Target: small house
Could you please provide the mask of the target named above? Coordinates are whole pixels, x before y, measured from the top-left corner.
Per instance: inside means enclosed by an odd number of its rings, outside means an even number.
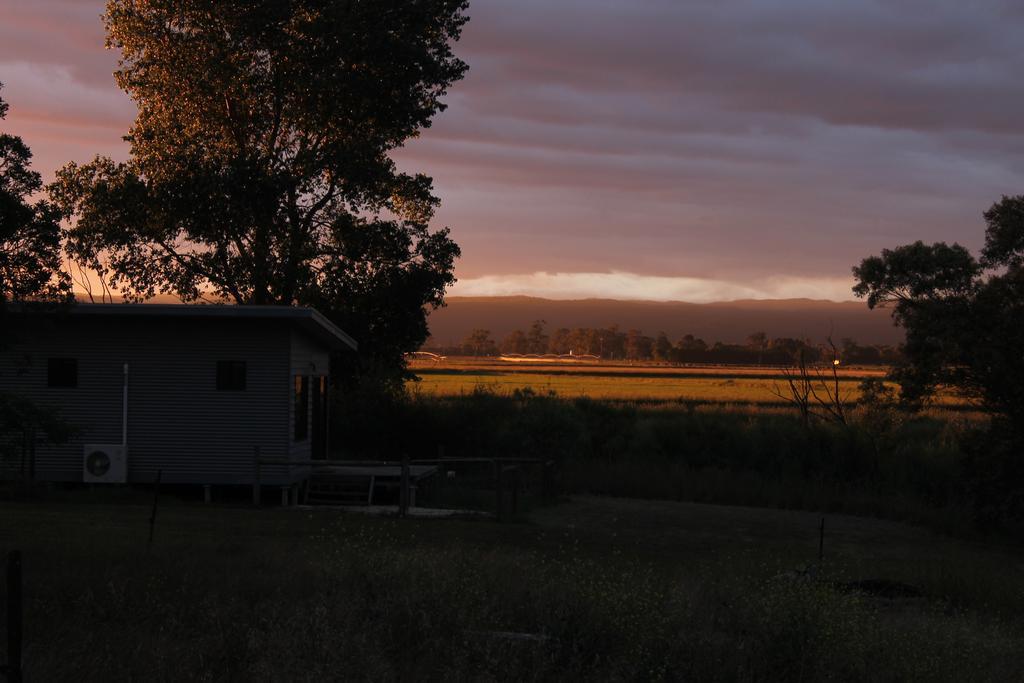
[[[328,417],[328,377],[331,352],[356,350],[356,342],[317,311],[309,308],[265,306],[122,304],[77,304],[54,314],[16,313],[7,317],[13,328],[13,341],[0,349],[0,390],[29,398],[36,405],[54,410],[74,431],[71,440],[61,444],[35,442],[29,466],[35,480],[65,482],[154,482],[159,471],[162,483],[232,485],[253,483],[257,457],[305,461],[326,457],[332,432]],[[289,486],[309,476],[306,466],[265,466],[260,475],[262,483]]]

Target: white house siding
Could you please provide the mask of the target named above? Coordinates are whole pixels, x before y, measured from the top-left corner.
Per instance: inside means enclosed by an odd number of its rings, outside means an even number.
[[[25,394],[40,404],[60,409],[62,415],[82,431],[63,446],[38,445],[36,456],[36,478],[54,481],[81,481],[83,443],[121,443],[122,366],[129,363],[128,476],[130,482],[152,482],[160,469],[166,483],[237,484],[253,480],[255,446],[263,456],[282,457],[290,455],[291,425],[288,421],[291,398],[289,360],[291,329],[285,321],[243,320],[92,317],[85,319],[72,316],[53,323],[37,322],[14,347],[0,353],[0,388]],[[217,360],[245,360],[248,382],[245,391],[218,391],[215,385]],[[77,388],[47,388],[47,360],[50,356],[78,359],[78,384]],[[266,484],[290,478],[281,467],[264,470]]]

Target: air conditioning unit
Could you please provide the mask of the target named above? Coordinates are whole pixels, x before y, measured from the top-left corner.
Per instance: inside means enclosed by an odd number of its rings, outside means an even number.
[[[90,483],[125,483],[127,478],[127,447],[120,444],[86,444],[83,450],[83,482]]]

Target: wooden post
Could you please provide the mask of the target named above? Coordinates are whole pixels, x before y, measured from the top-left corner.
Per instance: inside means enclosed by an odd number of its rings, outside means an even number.
[[[401,466],[401,477],[400,488],[399,511],[401,517],[407,516],[410,499],[410,472],[409,459],[407,454],[403,454]]]
[[[825,520],[823,516],[820,521],[819,538],[819,563],[823,562],[823,544],[824,540]]]
[[[512,469],[513,480],[512,483],[512,503],[511,507],[513,516],[518,515],[518,506],[521,471],[519,466]]]
[[[9,683],[22,683],[22,673],[23,610],[22,595],[22,564],[20,551],[13,550],[7,556],[7,665],[1,669],[5,674]]]
[[[437,461],[438,472],[436,480],[437,498],[443,502],[445,497],[447,470],[443,461],[444,457],[444,446],[439,444],[437,447]]]
[[[29,447],[29,427],[25,426],[22,430],[22,442],[21,455],[19,469],[19,476],[23,486],[27,478],[28,453]]]
[[[542,497],[545,502],[550,502],[553,497],[553,472],[554,462],[549,460],[543,463],[542,478]]]
[[[502,475],[502,471],[503,467],[500,459],[495,459],[494,463],[495,475],[495,485],[496,507],[495,519],[500,522],[503,516],[503,501],[502,488],[503,484]]]
[[[203,485],[204,497],[204,503],[209,505],[212,501],[212,485]]]
[[[261,502],[260,498],[261,494],[261,474],[260,451],[260,446],[254,446],[254,470],[252,495],[253,499],[253,505],[258,507]]]
[[[37,437],[35,428],[32,428],[30,436],[28,458],[29,456],[28,469],[28,486],[31,490],[35,477],[36,453],[36,447]]]
[[[147,553],[150,551],[153,539],[158,506],[160,485],[162,477],[162,469],[159,469],[157,475],[155,482],[153,503],[149,523],[149,534],[147,542]]]

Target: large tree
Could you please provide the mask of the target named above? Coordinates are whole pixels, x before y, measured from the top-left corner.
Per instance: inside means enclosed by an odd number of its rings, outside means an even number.
[[[429,176],[401,173],[389,154],[430,124],[448,89],[468,68],[451,51],[466,20],[467,0],[109,0],[104,18],[109,46],[122,52],[116,82],[138,105],[138,115],[129,132],[130,158],[125,164],[103,158],[62,168],[49,192],[73,222],[68,250],[131,300],[168,292],[186,301],[209,297],[245,304],[317,305],[360,341],[365,366],[400,368],[402,352],[414,349],[427,338],[426,309],[441,305],[460,251],[445,229],[431,231],[428,225],[438,204]]]
[[[32,196],[42,188],[41,176],[30,168],[31,152],[20,137],[0,132],[0,316],[3,315],[4,304],[9,301],[49,301],[66,299],[70,292],[69,280],[62,271],[61,236],[58,210],[45,200],[32,201]],[[6,117],[8,106],[0,97],[0,121]]]
[[[869,307],[892,306],[894,321],[906,330],[905,361],[894,370],[905,400],[917,403],[943,386],[954,386],[978,402],[1019,443],[1024,443],[1024,196],[1004,197],[983,214],[988,228],[980,260],[960,245],[913,243],[866,259],[853,271],[857,281],[854,292],[867,300]]]
[[[41,176],[30,168],[31,152],[19,137],[0,132],[0,352],[11,342],[17,331],[8,317],[7,303],[15,300],[27,308],[39,307],[46,308],[69,302],[71,295],[69,279],[62,270],[61,233],[57,209],[43,200],[33,201],[32,196],[42,188]],[[37,406],[27,399],[2,390],[5,384],[0,372],[0,465],[8,465],[12,459],[20,456],[22,474],[31,470],[28,462],[32,444],[38,436],[58,442],[66,437],[68,427],[51,411]],[[5,118],[9,106],[0,97],[0,120]]]

